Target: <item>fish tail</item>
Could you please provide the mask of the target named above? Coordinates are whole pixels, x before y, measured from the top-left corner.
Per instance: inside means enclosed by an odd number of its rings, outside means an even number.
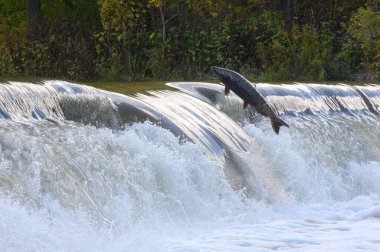
[[[273,115],[270,119],[272,127],[276,134],[279,134],[280,127],[283,126],[288,127],[289,129],[289,125],[284,121],[275,115]]]

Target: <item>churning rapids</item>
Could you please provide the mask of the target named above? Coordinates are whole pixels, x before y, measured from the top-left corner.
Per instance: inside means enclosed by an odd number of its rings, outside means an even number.
[[[273,133],[268,119],[260,116],[253,109],[243,110],[241,100],[235,95],[224,97],[222,85],[203,83],[168,83],[178,91],[161,90],[128,96],[60,81],[48,81],[38,84],[13,82],[0,84],[0,251],[267,251],[278,250],[301,251],[380,251],[380,86],[360,86],[303,84],[281,85],[258,84],[258,88],[274,109],[291,127],[282,129],[278,136]]]

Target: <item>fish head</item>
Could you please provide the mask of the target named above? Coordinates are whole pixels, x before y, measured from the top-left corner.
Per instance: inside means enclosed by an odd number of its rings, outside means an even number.
[[[241,81],[247,80],[245,78],[238,73],[234,71],[224,68],[213,66],[212,65],[211,70],[215,77],[220,81],[227,87],[232,87],[234,86]]]

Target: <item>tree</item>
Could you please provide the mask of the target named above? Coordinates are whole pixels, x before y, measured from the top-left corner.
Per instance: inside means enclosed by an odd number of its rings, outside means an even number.
[[[170,21],[179,16],[179,13],[177,12],[171,15],[168,12],[168,8],[166,8],[166,2],[168,1],[162,0],[150,0],[150,3],[159,8],[161,20],[162,32],[162,41],[161,48],[162,52],[162,57],[165,58],[166,44],[167,30],[167,26]]]
[[[40,16],[41,11],[40,0],[28,0],[27,5],[28,25],[28,37],[32,40],[34,40],[37,36],[38,28],[39,24]]]
[[[380,11],[379,4],[374,4],[366,8],[359,8],[354,14],[351,19],[350,24],[348,31],[350,35],[354,38],[359,45],[364,54],[363,64],[366,71],[368,71],[375,77],[380,78]]]

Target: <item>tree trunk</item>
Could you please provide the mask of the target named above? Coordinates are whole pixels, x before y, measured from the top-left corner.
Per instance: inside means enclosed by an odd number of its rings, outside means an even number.
[[[166,25],[165,14],[164,7],[162,3],[160,3],[160,10],[162,25],[162,57],[165,58],[165,53],[166,37]]]
[[[186,50],[185,45],[185,41],[186,21],[186,15],[187,9],[185,1],[179,1],[179,50],[178,55],[179,53],[179,58],[182,62],[185,58],[185,52]]]
[[[27,4],[28,24],[28,37],[33,40],[36,39],[38,31],[39,21],[40,11],[41,13],[40,4],[40,0],[28,0]]]
[[[292,1],[291,0],[287,0],[286,5],[286,29],[289,34],[291,33],[293,17],[292,5]]]

